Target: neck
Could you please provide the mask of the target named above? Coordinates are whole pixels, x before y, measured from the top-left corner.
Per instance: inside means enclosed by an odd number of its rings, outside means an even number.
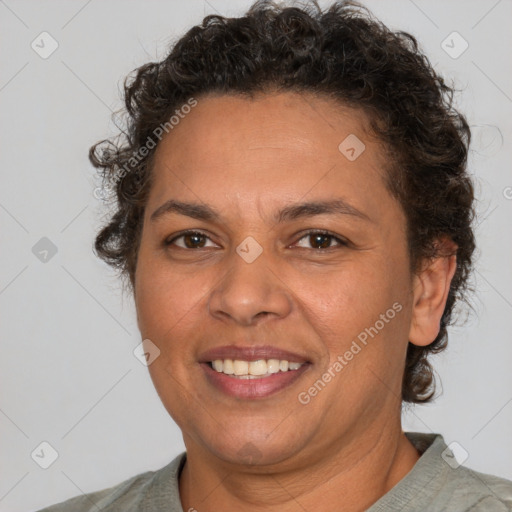
[[[398,427],[371,432],[331,449],[328,456],[304,459],[284,470],[274,466],[265,471],[251,472],[251,467],[229,464],[205,453],[203,449],[193,443],[187,443],[187,460],[180,477],[179,487],[183,509],[204,512],[227,510],[279,512],[295,511],[300,508],[325,512],[338,511],[341,504],[346,512],[365,510],[398,483],[412,468],[419,458],[418,452],[405,436],[398,421]],[[364,442],[359,441],[363,436]]]

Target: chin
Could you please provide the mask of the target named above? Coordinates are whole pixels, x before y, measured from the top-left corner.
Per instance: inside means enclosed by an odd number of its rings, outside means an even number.
[[[208,450],[211,454],[227,463],[248,466],[268,466],[282,463],[288,460],[304,449],[307,440],[303,430],[301,434],[301,439],[297,438],[298,431],[293,433],[288,431],[272,432],[275,428],[275,424],[264,430],[260,426],[252,431],[251,428],[225,429],[221,427],[222,433],[211,430],[207,433],[198,433],[202,440],[203,449]],[[263,432],[271,432],[269,435]]]

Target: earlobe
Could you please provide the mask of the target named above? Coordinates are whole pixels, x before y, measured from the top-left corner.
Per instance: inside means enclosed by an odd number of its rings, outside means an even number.
[[[411,325],[409,335],[409,341],[418,346],[426,346],[433,342],[439,333],[441,319],[443,314],[450,289],[451,282],[456,270],[456,246],[451,242],[443,241],[443,245],[450,244],[451,248],[450,255],[445,255],[434,258],[420,273],[414,276],[412,293],[413,295]]]

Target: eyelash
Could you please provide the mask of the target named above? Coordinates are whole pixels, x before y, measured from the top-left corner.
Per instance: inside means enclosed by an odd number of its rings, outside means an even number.
[[[335,234],[329,231],[323,230],[309,230],[302,234],[298,241],[309,236],[316,235],[320,235],[328,237],[332,240],[336,241],[338,245],[336,246],[331,246],[325,249],[316,248],[312,248],[312,250],[321,251],[326,251],[331,249],[335,249],[337,247],[344,247],[348,246],[348,242],[342,238]]]
[[[324,252],[333,249],[337,247],[344,247],[348,246],[348,242],[337,235],[329,231],[323,230],[311,230],[304,232],[298,241],[299,241],[309,236],[316,235],[322,235],[326,237],[330,237],[330,239],[335,241],[339,244],[336,246],[331,246],[324,249],[318,248],[311,248],[311,250],[320,251]],[[164,243],[166,247],[171,246],[179,239],[188,235],[198,235],[203,237],[211,241],[210,237],[206,234],[200,231],[185,231],[175,236],[171,239],[167,239]],[[178,246],[181,249],[188,250],[192,250],[203,249],[203,247],[195,248],[197,249],[180,247]]]

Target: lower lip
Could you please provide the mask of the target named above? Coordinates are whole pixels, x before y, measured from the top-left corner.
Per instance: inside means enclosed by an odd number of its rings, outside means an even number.
[[[241,379],[232,377],[220,372],[215,371],[208,363],[202,363],[201,365],[209,382],[219,390],[228,395],[233,397],[245,399],[251,399],[264,398],[272,395],[290,386],[306,371],[309,364],[303,364],[299,369],[290,371],[276,373],[269,376],[255,379]]]

